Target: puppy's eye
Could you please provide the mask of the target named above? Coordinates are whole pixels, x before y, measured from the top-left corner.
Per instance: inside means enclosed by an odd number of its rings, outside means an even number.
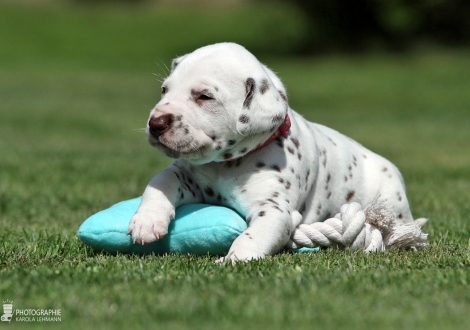
[[[212,100],[213,98],[212,96],[205,94],[201,94],[198,98],[198,100]]]
[[[167,88],[164,86],[162,86],[161,91],[162,96],[163,95],[167,92]]]
[[[203,90],[199,90],[193,89],[192,91],[191,89],[191,94],[192,98],[198,105],[202,105],[204,103],[215,99],[213,94],[209,91],[205,89]]]

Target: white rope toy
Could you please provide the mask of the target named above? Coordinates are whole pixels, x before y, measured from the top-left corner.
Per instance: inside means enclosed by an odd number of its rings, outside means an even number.
[[[383,201],[377,200],[363,210],[361,205],[355,202],[342,205],[340,212],[333,217],[322,222],[317,222],[310,224],[299,224],[292,234],[290,240],[285,247],[289,249],[297,249],[303,247],[308,247],[312,248],[320,246],[324,247],[335,246],[341,248],[349,248],[353,250],[362,250],[366,252],[377,252],[395,248],[418,250],[428,247],[427,236],[421,229],[429,219],[421,218],[407,224],[397,222],[394,212],[388,209]],[[297,212],[294,220],[300,223],[302,216]]]

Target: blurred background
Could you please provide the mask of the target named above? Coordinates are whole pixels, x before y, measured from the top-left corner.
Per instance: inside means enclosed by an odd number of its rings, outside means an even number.
[[[383,51],[402,52],[424,47],[446,46],[447,47],[470,46],[470,2],[465,0],[359,0],[353,1],[289,0],[125,0],[2,0],[2,40],[3,48],[0,53],[2,61],[37,61],[51,56],[83,62],[87,61],[102,65],[126,56],[129,62],[153,61],[157,55],[165,62],[177,54],[185,53],[205,44],[228,40],[240,43],[258,55],[314,55],[341,52],[355,53],[367,51]],[[20,57],[14,55],[18,49],[28,53]]]
[[[173,57],[175,53],[184,53],[204,44],[225,40],[231,40],[241,43],[257,54],[282,55],[309,55],[335,52],[392,51],[403,51],[426,46],[470,46],[470,3],[465,0],[364,0],[348,1],[340,0],[322,1],[295,0],[289,1],[271,0],[25,0],[1,0],[2,4],[24,11],[23,15],[12,9],[3,14],[2,25],[3,31],[19,28],[24,33],[31,32],[30,40],[19,40],[15,43],[29,44],[35,56],[48,50],[62,56],[74,53],[76,58],[90,57],[97,61],[97,54],[107,55],[112,52],[141,53],[142,59],[156,55]],[[49,35],[41,49],[32,49],[35,40],[43,38],[45,34]],[[59,17],[61,10],[70,11],[68,19]],[[38,17],[45,11],[42,21],[31,21],[31,15]],[[117,39],[121,49],[109,49]],[[55,5],[55,12],[44,8]],[[139,44],[144,37],[147,41],[144,46]],[[115,37],[110,40],[103,40],[110,37],[112,31]],[[78,41],[72,38],[82,34]],[[113,23],[121,25],[120,31]]]

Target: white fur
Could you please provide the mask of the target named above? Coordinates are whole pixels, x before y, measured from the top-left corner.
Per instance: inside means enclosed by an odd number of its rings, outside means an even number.
[[[404,222],[412,221],[403,180],[397,168],[387,160],[334,130],[307,121],[288,106],[285,89],[279,78],[243,47],[233,43],[222,43],[204,47],[173,61],[171,75],[162,83],[165,90],[161,100],[150,113],[150,119],[171,114],[175,120],[161,136],[152,136],[147,126],[147,134],[149,143],[167,155],[176,159],[174,163],[153,178],[145,190],[142,203],[130,223],[129,231],[136,243],[147,244],[164,236],[177,206],[190,203],[204,203],[228,206],[247,218],[248,229],[235,240],[226,258],[233,260],[248,260],[274,254],[283,248],[297,224],[321,221],[336,214],[343,203],[355,201],[367,206],[380,195]],[[282,122],[287,113],[290,117],[292,125],[288,138],[280,137],[259,151],[249,152],[266,141]],[[213,99],[200,98],[203,94]],[[234,161],[226,160],[240,158]]]

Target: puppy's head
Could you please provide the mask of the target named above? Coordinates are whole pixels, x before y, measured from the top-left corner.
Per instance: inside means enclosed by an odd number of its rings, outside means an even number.
[[[269,69],[258,61],[253,55],[240,45],[229,43],[222,43],[204,47],[174,60],[172,64],[170,74],[162,83],[162,98],[151,112],[147,126],[147,135],[150,143],[171,158],[184,158],[194,164],[200,164],[216,161],[224,161],[243,156],[267,140],[284,121],[288,108],[285,88],[279,78]]]

